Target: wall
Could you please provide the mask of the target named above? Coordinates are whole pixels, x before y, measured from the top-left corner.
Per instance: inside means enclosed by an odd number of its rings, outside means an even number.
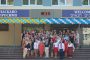
[[[63,11],[56,9],[58,10],[52,9],[31,9],[30,12],[30,17],[33,18],[60,18],[62,13],[61,12]],[[50,12],[50,15],[46,15],[45,17],[45,15],[41,15],[41,12]]]
[[[16,24],[15,27],[16,25],[15,30],[15,42],[14,40],[14,24],[9,24],[9,31],[0,31],[0,45],[7,46],[13,46],[15,44],[16,45],[20,45],[20,41],[22,40],[20,40],[21,36],[21,25],[20,24]]]
[[[0,6],[0,9],[87,9],[85,10],[90,9],[90,6],[7,6],[9,7],[5,6]]]

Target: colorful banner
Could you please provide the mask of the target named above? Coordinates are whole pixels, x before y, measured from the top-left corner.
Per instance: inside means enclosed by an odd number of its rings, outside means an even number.
[[[29,17],[30,15],[30,11],[28,10],[13,10],[9,9],[11,10],[7,9],[9,10],[0,10],[0,17]]]
[[[90,10],[62,10],[62,17],[69,17],[72,18],[70,17],[77,18],[89,18],[90,16]]]
[[[38,18],[40,19],[34,18],[36,19],[28,18],[0,18],[0,24],[6,24],[13,23],[24,24],[28,24],[26,23],[31,24],[90,24],[90,19],[84,18],[50,18],[44,19],[40,18],[42,19]]]

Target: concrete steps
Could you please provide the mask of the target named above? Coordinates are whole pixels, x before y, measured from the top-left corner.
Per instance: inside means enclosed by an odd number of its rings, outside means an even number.
[[[0,47],[0,59],[22,59],[22,51],[21,47],[12,47],[14,46],[10,47],[7,47],[3,46],[5,47]]]
[[[86,59],[90,59],[90,47],[81,47],[83,48],[76,49],[73,56],[75,58],[81,59],[82,58]]]
[[[23,59],[22,57],[23,53],[22,55],[22,51],[21,47],[0,47],[0,59]],[[73,59],[78,59],[76,60],[83,59],[90,59],[90,48],[86,48],[85,47],[77,49],[76,49],[73,55]],[[38,56],[37,60],[39,58]],[[33,59],[32,57],[31,59]],[[65,59],[67,59],[66,57]]]

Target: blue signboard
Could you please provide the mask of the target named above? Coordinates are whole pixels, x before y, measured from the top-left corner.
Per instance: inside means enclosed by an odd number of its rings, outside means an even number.
[[[29,16],[30,12],[29,10],[13,10],[9,9],[11,10],[0,10],[0,17],[29,17],[30,15]]]
[[[89,18],[90,16],[90,10],[62,10],[62,17],[70,17],[79,18],[80,17],[85,18]]]

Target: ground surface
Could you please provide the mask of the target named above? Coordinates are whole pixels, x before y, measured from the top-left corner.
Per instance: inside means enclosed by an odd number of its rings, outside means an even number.
[[[87,59],[86,58],[84,59],[85,58],[81,59],[82,58],[78,59],[80,58],[76,59],[75,58],[71,59],[56,59],[52,58],[54,59],[0,59],[1,60],[86,60],[90,60],[90,59],[87,58]]]

